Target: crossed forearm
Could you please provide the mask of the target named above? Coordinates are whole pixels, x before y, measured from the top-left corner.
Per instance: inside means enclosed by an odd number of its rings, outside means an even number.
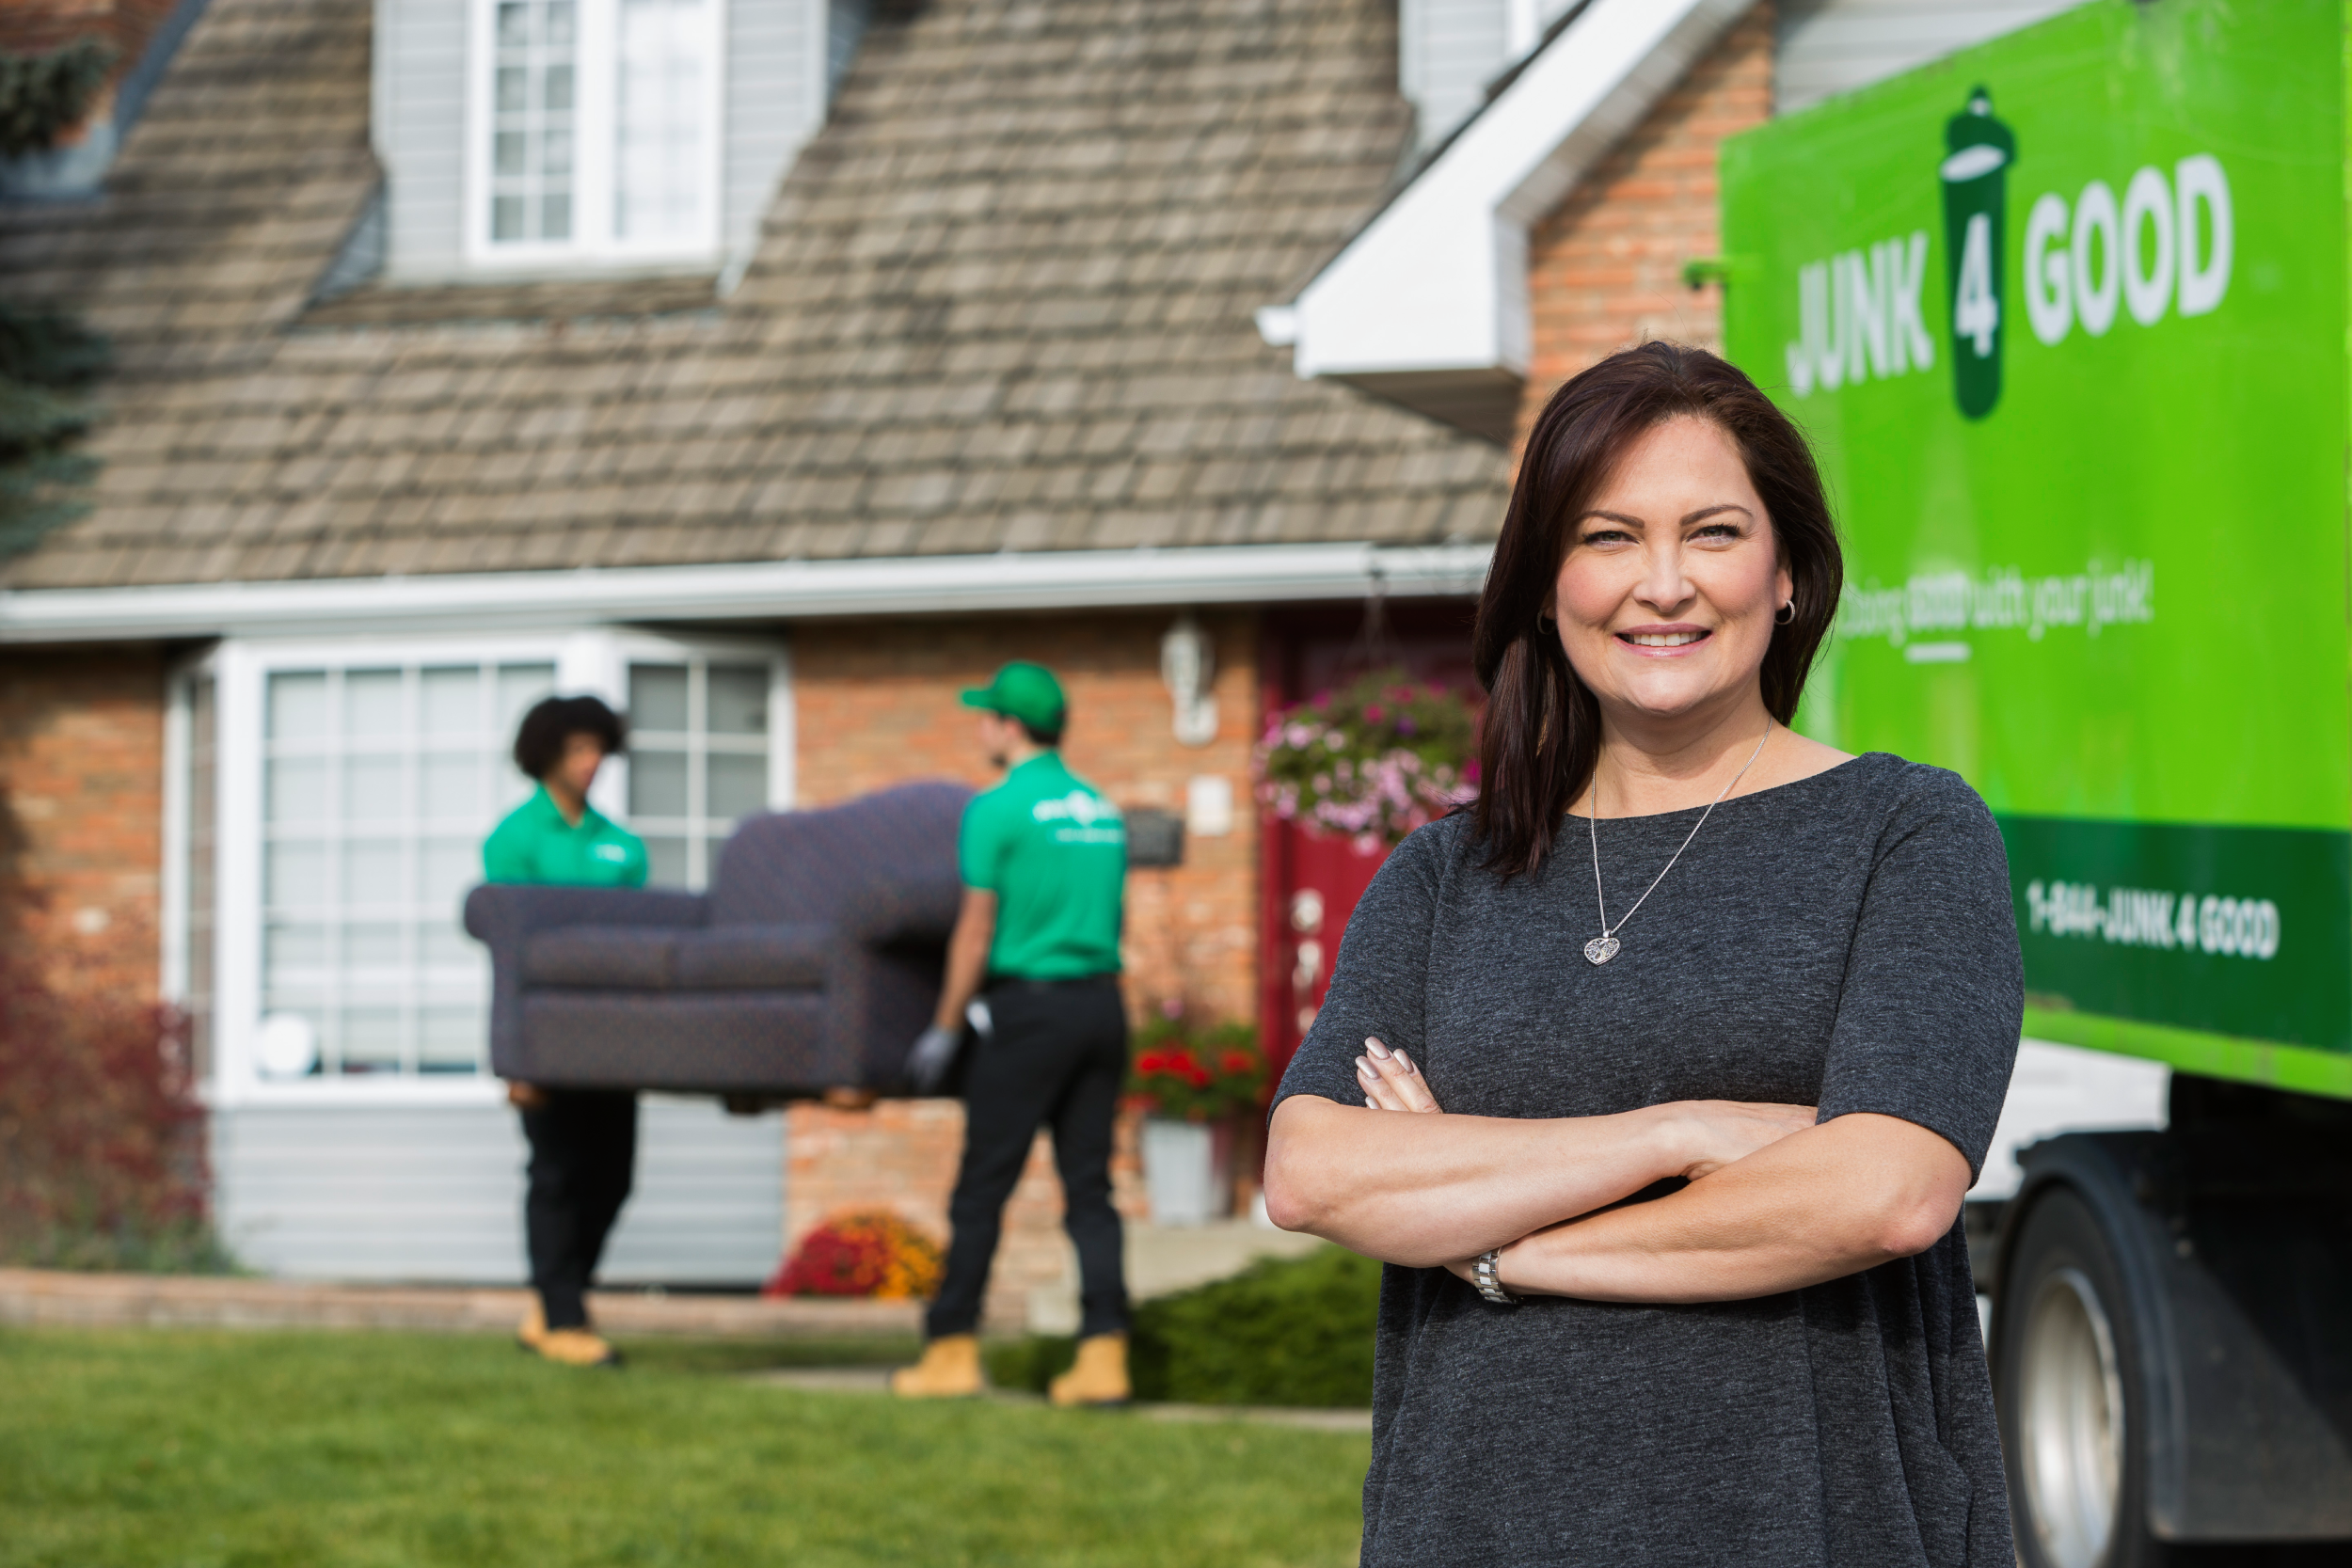
[[[1311,1096],[1295,1096],[1279,1106],[1271,1123],[1265,1181],[1269,1215],[1282,1227],[1323,1236],[1363,1255],[1406,1266],[1429,1268],[1466,1259],[1626,1197],[1683,1167],[1667,1117],[1651,1109],[1613,1116],[1544,1119],[1407,1115],[1347,1106]]]
[[[1853,1114],[1793,1134],[1655,1201],[1587,1215],[1541,1229],[1503,1253],[1499,1275],[1507,1290],[1591,1300],[1656,1304],[1750,1299],[1821,1283],[1926,1250],[1950,1229],[1970,1179],[1966,1161],[1949,1142],[1916,1124],[1885,1116]]]

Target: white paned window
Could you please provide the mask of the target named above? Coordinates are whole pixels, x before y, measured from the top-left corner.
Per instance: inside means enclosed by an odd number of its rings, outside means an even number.
[[[521,715],[549,692],[594,692],[632,712],[631,752],[599,774],[593,803],[647,838],[657,883],[701,887],[735,819],[791,800],[789,690],[782,650],[757,641],[692,641],[595,629],[564,635],[309,644],[227,641],[174,677],[171,689],[166,970],[169,992],[192,1013],[214,1101],[487,1096],[488,956],[462,928],[463,898],[481,879],[481,845],[492,827],[534,788],[510,755]]]
[[[475,9],[468,231],[469,251],[479,263],[540,267],[702,260],[715,257],[718,245],[723,0],[472,0]]]
[[[258,1065],[266,1075],[478,1072],[483,1067],[487,961],[457,922],[464,891],[479,879],[482,837],[531,788],[503,755],[520,714],[555,688],[553,662],[468,662],[270,672],[266,678],[262,817],[262,1025],[268,1046]]]
[[[628,803],[630,825],[646,839],[653,883],[698,889],[707,886],[719,847],[740,816],[767,808],[771,793],[772,760],[769,721],[772,670],[767,661],[692,657],[672,661],[632,660],[627,672],[630,720]]]
[[[577,8],[574,0],[498,0],[495,12],[490,175],[490,239],[494,244],[568,243],[572,236],[577,58]]]
[[[707,174],[710,162],[704,123],[705,97],[710,87],[705,11],[715,0],[619,0],[618,92],[616,113],[615,234],[621,242],[690,244],[709,227],[706,210],[714,193]]]

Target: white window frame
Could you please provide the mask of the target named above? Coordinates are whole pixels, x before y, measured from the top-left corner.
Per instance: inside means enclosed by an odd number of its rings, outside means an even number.
[[[673,637],[615,627],[494,636],[437,634],[340,640],[230,640],[169,671],[166,721],[165,845],[162,973],[167,1001],[184,1002],[190,993],[187,852],[192,837],[192,801],[183,777],[190,760],[192,679],[209,673],[215,682],[215,878],[212,1062],[201,1096],[215,1109],[251,1106],[392,1106],[491,1104],[502,1099],[503,1087],[490,1074],[373,1074],[273,1080],[260,1074],[253,1054],[262,1009],[264,789],[267,684],[272,673],[432,663],[554,662],[559,692],[597,694],[618,706],[625,701],[628,663],[701,657],[770,664],[769,808],[789,809],[797,793],[790,655],[781,639]],[[591,801],[615,821],[627,822],[626,755],[599,772]]]
[[[701,127],[707,198],[699,231],[682,240],[626,242],[615,234],[619,0],[576,0],[572,239],[561,242],[495,242],[491,237],[492,151],[495,124],[496,0],[469,0],[462,233],[469,265],[489,272],[539,274],[719,262],[723,217],[726,0],[704,0],[707,91],[703,96]]]
[[[600,661],[593,688],[617,708],[626,708],[628,693],[628,670],[631,663],[682,661],[698,658],[707,662],[766,663],[769,667],[769,732],[768,810],[791,810],[796,799],[795,709],[791,697],[791,673],[788,649],[774,640],[723,637],[675,637],[624,630],[595,637],[593,653],[582,655]],[[593,802],[615,821],[628,823],[629,760],[627,752],[599,771]]]

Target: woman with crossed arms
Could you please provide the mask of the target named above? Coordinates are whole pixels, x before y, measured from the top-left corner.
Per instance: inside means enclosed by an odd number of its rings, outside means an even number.
[[[1481,734],[1481,799],[1398,847],[1350,920],[1326,1005],[1278,1091],[1264,1187],[1274,1219],[1384,1260],[1364,1563],[2006,1567],[2012,1560],[2001,1460],[1959,1209],[1994,1131],[2018,1038],[2023,987],[2002,844],[1986,808],[1959,777],[1880,752],[1853,757],[1786,729],[1838,601],[1842,566],[1821,484],[1803,436],[1740,372],[1707,353],[1657,342],[1615,356],[1564,386],[1533,429],[1478,615],[1474,657],[1490,697]]]

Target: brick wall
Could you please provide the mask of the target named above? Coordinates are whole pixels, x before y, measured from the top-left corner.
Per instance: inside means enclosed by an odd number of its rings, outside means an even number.
[[[1070,767],[1120,804],[1184,811],[1188,779],[1214,774],[1229,781],[1235,805],[1232,832],[1220,838],[1187,837],[1184,866],[1130,874],[1125,950],[1132,1006],[1182,999],[1216,1017],[1249,1020],[1255,1009],[1256,819],[1249,806],[1249,755],[1257,726],[1254,615],[1235,612],[1200,618],[1216,645],[1219,732],[1206,748],[1183,747],[1171,735],[1172,710],[1159,673],[1160,640],[1175,617],[1155,612],[813,626],[798,630],[793,642],[798,791],[802,804],[826,804],[914,778],[956,778],[983,788],[998,780],[977,751],[974,714],[957,702],[961,689],[982,684],[1008,658],[1032,658],[1056,670],[1069,694],[1072,715],[1063,751]]]
[[[147,40],[173,11],[177,0],[8,0],[0,6],[0,52],[23,55],[44,53],[88,36],[113,43],[120,56],[115,72],[118,76],[135,64]]]
[[[158,652],[109,650],[0,654],[0,937],[37,956],[50,984],[64,991],[103,990],[145,1000],[158,992],[158,928],[162,826],[164,667]]]
[[[953,777],[984,788],[997,780],[977,751],[974,715],[957,698],[1009,658],[1031,658],[1054,668],[1069,693],[1072,716],[1063,750],[1071,768],[1122,805],[1184,811],[1189,779],[1213,774],[1228,780],[1235,801],[1232,833],[1221,837],[1187,837],[1184,866],[1130,872],[1124,948],[1130,1006],[1137,1012],[1176,1000],[1207,1016],[1248,1020],[1255,1015],[1258,836],[1249,793],[1249,752],[1258,729],[1255,614],[1236,611],[1200,617],[1216,646],[1219,733],[1207,747],[1184,747],[1171,735],[1172,707],[1159,673],[1160,641],[1175,616],[1158,611],[803,626],[793,639],[798,793],[803,805],[830,803],[908,779]],[[882,1103],[864,1112],[801,1104],[787,1114],[787,1247],[817,1223],[848,1208],[890,1207],[941,1238],[963,1129],[960,1103],[934,1101]],[[1062,1233],[1060,1190],[1041,1134],[1009,1206],[983,1319],[992,1331],[1023,1327],[1045,1300],[1064,1298],[1074,1264]],[[1117,1204],[1130,1220],[1146,1217],[1135,1126],[1123,1119],[1113,1163]]]
[[[1717,154],[1722,139],[1766,120],[1770,114],[1773,40],[1772,6],[1767,0],[1738,24],[1529,236],[1532,359],[1518,427],[1521,440],[1537,412],[1562,383],[1615,350],[1658,338],[1721,348],[1720,288],[1689,289],[1680,279],[1685,262],[1719,255]]]

